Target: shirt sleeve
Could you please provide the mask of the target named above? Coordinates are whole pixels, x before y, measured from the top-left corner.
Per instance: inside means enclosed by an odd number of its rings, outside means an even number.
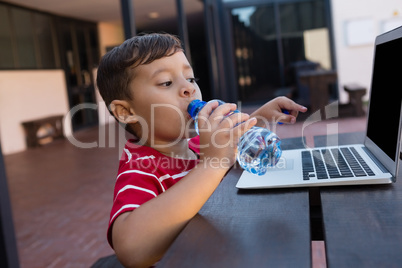
[[[112,207],[107,235],[108,241],[113,249],[112,238],[112,227],[116,218],[123,213],[134,210],[146,202],[154,198],[164,191],[164,189],[158,178],[154,174],[145,172],[140,170],[128,170],[119,174],[116,181],[114,193],[114,198]]]

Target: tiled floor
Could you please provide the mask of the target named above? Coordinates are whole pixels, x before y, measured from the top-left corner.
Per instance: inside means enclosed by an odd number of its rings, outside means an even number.
[[[107,244],[105,235],[108,222],[108,216],[112,199],[113,189],[118,160],[118,149],[112,148],[79,149],[66,140],[55,142],[46,146],[5,157],[9,188],[12,207],[21,267],[33,268],[38,267],[88,267],[100,257],[113,253]],[[97,128],[78,133],[76,138],[81,141],[91,141],[97,138]]]
[[[96,127],[75,133],[75,139],[88,145],[95,142],[103,148],[79,148],[73,145],[67,140],[58,140],[41,148],[31,149],[21,153],[5,156],[5,160],[20,262],[22,268],[63,267],[89,267],[99,258],[113,253],[106,241],[106,231],[116,171],[120,153],[115,139],[103,134],[110,132]],[[275,130],[280,137],[285,138],[289,137],[306,136],[307,146],[313,146],[313,136],[330,133],[361,131],[365,130],[365,118],[348,118],[318,122],[308,125],[309,120],[291,125],[278,126]],[[313,262],[315,267],[325,267],[324,245],[321,241],[312,244],[313,252]]]

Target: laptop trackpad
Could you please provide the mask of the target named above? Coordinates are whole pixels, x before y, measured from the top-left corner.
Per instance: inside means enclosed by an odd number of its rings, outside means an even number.
[[[268,168],[268,172],[279,171],[289,171],[294,169],[294,159],[290,158],[284,159],[286,158],[282,158],[284,157],[280,158],[280,159],[275,167],[272,167]]]

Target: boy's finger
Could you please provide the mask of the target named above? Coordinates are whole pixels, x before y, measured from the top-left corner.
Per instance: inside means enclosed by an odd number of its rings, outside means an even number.
[[[209,102],[200,110],[199,114],[199,118],[201,116],[205,118],[208,118],[212,113],[219,105],[220,104],[216,101],[211,101],[213,102]]]
[[[250,118],[246,121],[240,124],[239,124],[233,128],[235,138],[241,139],[240,138],[241,136],[254,126],[256,125],[257,121],[258,120],[254,117],[253,117],[251,118]]]
[[[298,104],[292,100],[288,98],[284,97],[279,97],[278,99],[278,103],[279,107],[283,110],[287,110],[291,112],[306,112],[307,110],[307,108],[303,106]]]
[[[307,108],[303,106],[298,104],[295,102],[291,100],[286,98],[287,99],[283,99],[283,101],[279,103],[279,105],[282,111],[283,112],[279,115],[278,120],[280,123],[293,124],[295,123],[299,112],[303,112],[303,113],[307,111]]]
[[[228,127],[226,124],[221,127],[226,127],[233,128],[240,124],[244,123],[246,121],[250,118],[250,115],[243,113],[237,112],[239,113],[234,113],[228,116],[225,116],[222,121],[223,122],[228,124]]]
[[[223,120],[228,117],[237,109],[237,105],[236,104],[226,103],[219,106],[214,110],[213,111],[210,117],[210,119],[213,119],[213,122],[217,124],[218,124]]]
[[[212,101],[214,102],[209,102],[199,111],[197,120],[198,122],[198,127],[199,129],[204,127],[209,118],[212,113],[219,105],[220,104],[216,101]]]
[[[282,104],[280,108],[283,110],[287,110],[291,115],[296,116],[297,116],[299,112],[303,112],[303,113],[307,111],[307,108],[292,101],[293,100],[289,100],[286,102],[280,104]]]
[[[292,115],[288,115],[284,114],[279,117],[279,122],[287,124],[294,124],[296,121],[297,113],[296,116]]]
[[[232,103],[224,103],[214,110],[215,116],[221,115],[226,116],[231,112],[236,110],[237,109],[237,105]]]

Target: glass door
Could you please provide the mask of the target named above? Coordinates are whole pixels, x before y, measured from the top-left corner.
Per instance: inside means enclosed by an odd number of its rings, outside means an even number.
[[[252,102],[264,99],[268,99],[272,98],[275,89],[281,86],[281,67],[279,53],[279,48],[277,42],[278,38],[277,34],[275,16],[275,8],[273,4],[256,7],[256,6],[236,8],[231,10],[234,47],[234,56],[236,63],[236,77],[238,88],[238,98],[243,102]]]
[[[59,37],[61,61],[62,67],[65,69],[70,109],[80,104],[89,103],[96,103],[94,80],[92,71],[99,58],[98,49],[96,25],[82,23],[65,20],[59,20]],[[90,126],[96,125],[98,121],[97,111],[92,109],[87,108],[85,109],[80,109],[73,114],[72,121],[73,131],[78,130]]]
[[[229,14],[230,21],[229,25],[233,38],[233,57],[238,100],[244,103],[255,103],[264,102],[281,95],[285,95],[304,103],[303,85],[299,82],[298,75],[301,70],[314,70],[319,68],[332,69],[330,42],[327,10],[326,9],[326,0],[308,0],[270,1],[258,1],[258,5],[249,5],[244,1],[232,2],[226,10]]]

